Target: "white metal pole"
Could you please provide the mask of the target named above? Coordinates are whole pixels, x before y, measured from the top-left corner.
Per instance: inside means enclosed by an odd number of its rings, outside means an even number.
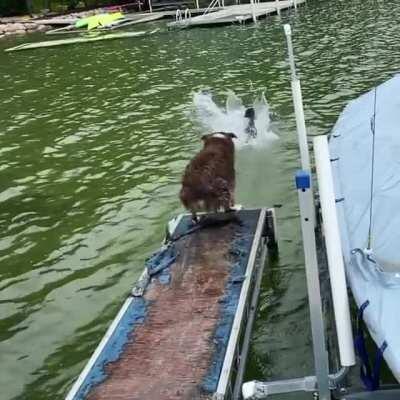
[[[341,365],[344,366],[351,366],[356,364],[353,342],[353,338],[350,314],[346,280],[338,221],[337,216],[332,173],[328,144],[326,136],[319,136],[314,139],[314,149],[322,214],[325,240],[327,253],[331,287],[333,302]]]
[[[277,14],[279,17],[281,13],[280,10],[281,12],[280,7],[279,0],[275,0]]]
[[[196,8],[199,9],[199,0],[196,0]]]
[[[257,21],[255,10],[255,7],[254,0],[250,0],[251,4],[252,14],[254,23],[258,22]]]
[[[153,12],[152,7],[152,0],[148,0],[149,2],[149,10],[151,14]]]
[[[295,113],[297,129],[299,140],[301,159],[302,165],[305,170],[310,170],[310,162],[308,145],[304,113],[302,95],[300,80],[296,77],[291,83]]]
[[[287,41],[289,60],[291,70],[292,78],[291,86],[292,88],[293,101],[295,112],[297,130],[300,150],[302,169],[305,170],[310,171],[310,162],[308,146],[306,129],[303,105],[301,88],[300,81],[297,76],[294,58],[292,41],[291,38],[291,28],[289,24],[285,24],[284,29]]]
[[[191,17],[191,13],[189,8],[186,8],[184,14],[184,18],[186,23],[188,23],[190,21]]]
[[[307,136],[304,113],[302,94],[300,81],[297,75],[294,56],[293,46],[291,36],[291,28],[289,24],[284,24],[284,30],[286,37],[288,49],[288,55],[292,78],[291,83],[293,102],[294,107],[297,131],[300,153],[302,169],[311,173],[310,159]],[[314,228],[316,223],[315,212],[312,217]]]
[[[313,221],[314,210],[313,193],[311,186],[311,176],[309,171],[299,171],[296,175],[296,185],[298,193],[304,253],[308,296],[312,336],[315,371],[315,375],[317,379],[318,385],[319,400],[330,400],[329,377],[329,368],[328,355],[326,347],[325,333],[320,286],[318,265],[316,249],[315,229]]]

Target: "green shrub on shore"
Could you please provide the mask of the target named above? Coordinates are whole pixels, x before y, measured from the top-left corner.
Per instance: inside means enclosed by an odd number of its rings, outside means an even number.
[[[19,14],[26,12],[26,5],[24,1],[12,0],[0,0],[0,16],[16,15]]]
[[[108,0],[0,0],[0,16],[10,16],[31,13],[39,13],[45,10],[59,12],[63,12],[76,9],[83,8],[102,7],[100,6],[122,3],[124,1]]]

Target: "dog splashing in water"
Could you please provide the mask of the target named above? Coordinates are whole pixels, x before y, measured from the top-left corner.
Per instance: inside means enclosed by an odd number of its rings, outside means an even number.
[[[193,221],[198,222],[197,213],[198,211],[216,212],[222,209],[226,212],[231,210],[234,205],[235,175],[234,162],[234,147],[233,138],[236,138],[236,134],[223,132],[215,132],[202,137],[204,144],[203,148],[189,163],[184,173],[182,180],[182,187],[180,193],[180,199],[185,208],[191,212]]]
[[[250,138],[251,139],[255,139],[257,136],[257,130],[255,124],[255,111],[254,107],[248,107],[245,112],[244,117],[248,119],[248,124],[245,130],[246,134],[247,134],[247,138],[246,142],[248,142]]]

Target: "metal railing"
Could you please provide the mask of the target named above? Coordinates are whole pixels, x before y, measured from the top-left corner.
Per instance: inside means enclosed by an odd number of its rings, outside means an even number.
[[[224,0],[212,0],[208,7],[206,9],[203,14],[204,15],[208,14],[211,10],[217,7],[217,4],[220,9],[222,4],[222,8],[224,8]]]
[[[176,11],[175,18],[176,23],[183,24],[187,24],[190,22],[191,18],[191,13],[190,9],[186,8],[183,13],[181,9],[177,9]]]

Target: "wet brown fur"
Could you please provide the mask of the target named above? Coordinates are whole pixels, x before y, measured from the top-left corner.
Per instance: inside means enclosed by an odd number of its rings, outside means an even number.
[[[194,219],[197,220],[196,212],[201,211],[216,212],[221,209],[228,211],[234,204],[235,177],[234,160],[234,144],[231,138],[236,137],[234,134],[218,132],[226,137],[215,137],[215,133],[203,136],[204,147],[190,162],[187,166],[182,179],[182,187],[180,193],[180,199],[185,208],[191,211]]]

